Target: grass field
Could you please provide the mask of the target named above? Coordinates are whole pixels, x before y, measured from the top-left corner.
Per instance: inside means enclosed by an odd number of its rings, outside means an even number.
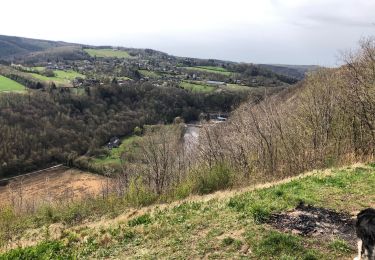
[[[84,49],[91,57],[108,58],[132,58],[132,56],[127,52],[122,50],[106,49]]]
[[[224,191],[204,196],[196,196],[177,203],[152,206],[141,209],[122,210],[120,216],[103,218],[77,226],[63,226],[56,240],[46,239],[46,236],[39,235],[39,244],[30,243],[35,246],[10,251],[0,256],[2,260],[22,257],[30,260],[35,253],[41,258],[49,256],[66,258],[93,259],[226,259],[352,259],[356,252],[355,241],[344,240],[330,233],[324,233],[307,236],[297,235],[290,231],[281,231],[266,223],[271,214],[294,210],[301,201],[316,207],[322,207],[340,212],[345,212],[353,215],[362,208],[375,206],[375,193],[373,186],[375,179],[375,168],[370,165],[359,165],[352,167],[313,172],[302,178],[295,178],[271,185],[251,188],[244,190]],[[41,228],[40,233],[47,232]]]
[[[227,84],[224,86],[220,86],[218,87],[207,85],[203,82],[193,82],[183,81],[180,83],[180,87],[189,90],[193,92],[208,93],[212,92],[218,89],[220,89],[233,92],[249,92],[253,90],[258,90],[258,89],[246,86],[244,86],[236,84]]]
[[[131,152],[133,153],[137,151],[137,141],[141,139],[143,137],[137,136],[131,136],[123,139],[121,144],[118,148],[114,148],[110,150],[110,154],[108,156],[101,158],[96,158],[93,160],[94,166],[98,167],[99,166],[120,166],[121,162],[121,155],[125,152]]]
[[[31,75],[35,78],[42,81],[47,82],[53,82],[57,85],[61,84],[64,85],[71,86],[71,81],[77,77],[85,78],[85,75],[79,73],[72,70],[66,71],[58,70],[56,70],[54,71],[55,75],[54,77],[46,77],[46,76],[35,73],[28,73]]]
[[[202,84],[197,84],[184,81],[180,83],[180,86],[185,89],[189,90],[193,92],[201,92],[206,93],[213,92],[216,88],[212,86],[208,86],[201,83]]]
[[[236,84],[226,84],[226,86],[222,87],[224,89],[230,91],[241,91],[245,92],[250,91],[255,89],[256,88],[248,87],[249,86],[244,86]]]
[[[117,77],[117,79],[124,80],[133,80],[131,78],[127,77]]]
[[[220,67],[206,66],[197,66],[195,67],[185,67],[185,69],[192,70],[194,70],[199,71],[212,73],[219,74],[227,76],[231,76],[232,74],[233,73],[225,69]]]
[[[156,72],[147,70],[138,70],[139,72],[142,76],[151,78],[156,79],[161,78],[161,75]]]
[[[10,79],[6,77],[0,75],[0,92],[23,92],[25,91],[25,87],[17,82]]]

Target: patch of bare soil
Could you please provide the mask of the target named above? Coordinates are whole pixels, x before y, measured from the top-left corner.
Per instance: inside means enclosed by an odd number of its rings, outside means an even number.
[[[107,185],[107,179],[106,177],[74,169],[63,168],[59,168],[27,176],[21,176],[10,181],[4,186],[0,186],[0,206],[3,204],[9,204],[21,208],[33,208],[39,204],[55,202],[60,202],[71,201],[91,196],[98,196]]]
[[[356,236],[354,224],[354,220],[350,214],[338,212],[329,209],[311,206],[312,205],[305,205],[302,203],[292,211],[282,213],[272,214],[269,220],[268,224],[284,232],[291,232],[303,236],[312,236],[327,239],[339,238],[346,241],[353,246],[356,244]]]

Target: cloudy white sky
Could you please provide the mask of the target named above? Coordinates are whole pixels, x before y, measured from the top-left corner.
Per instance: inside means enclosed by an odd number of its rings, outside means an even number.
[[[207,58],[212,58],[259,63],[300,64],[337,65],[340,51],[354,48],[360,38],[375,35],[375,0],[233,0],[227,1],[215,0],[34,0],[1,0],[0,34],[100,45],[110,45],[157,49],[174,55]]]

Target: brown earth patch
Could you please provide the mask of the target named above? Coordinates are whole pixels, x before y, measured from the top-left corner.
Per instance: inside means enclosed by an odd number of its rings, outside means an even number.
[[[38,205],[45,203],[71,201],[91,196],[98,196],[106,186],[107,182],[107,178],[103,176],[81,171],[76,169],[60,168],[45,171],[35,174],[24,176],[20,176],[15,179],[10,180],[6,185],[0,186],[0,205],[10,204],[19,208],[33,208]]]

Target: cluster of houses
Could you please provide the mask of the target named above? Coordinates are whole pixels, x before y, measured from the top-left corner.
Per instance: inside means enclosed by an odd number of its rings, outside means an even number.
[[[72,66],[67,64],[60,64],[56,63],[54,64],[50,62],[49,61],[45,67],[45,69],[50,70],[71,70],[72,68]]]
[[[102,85],[108,83],[107,79],[116,79],[116,85],[125,86],[129,79],[145,81],[149,81],[155,86],[165,86],[171,84],[177,85],[184,80],[204,82],[208,85],[217,86],[224,86],[228,83],[235,83],[240,84],[241,80],[216,77],[210,78],[210,75],[203,74],[198,72],[186,69],[189,66],[197,66],[197,60],[190,58],[180,58],[169,56],[160,52],[144,50],[133,50],[135,54],[133,56],[138,58],[87,58],[83,60],[68,60],[44,63],[38,65],[44,67],[49,70],[73,70],[85,75],[86,78],[75,78],[72,83],[73,87],[81,87]],[[158,76],[147,75],[145,72],[142,76],[142,70],[146,70],[151,72],[155,72]],[[116,50],[119,48],[113,48]]]
[[[92,78],[86,78],[76,77],[72,82],[73,86],[76,87],[96,86],[101,84],[101,83],[98,79]]]

